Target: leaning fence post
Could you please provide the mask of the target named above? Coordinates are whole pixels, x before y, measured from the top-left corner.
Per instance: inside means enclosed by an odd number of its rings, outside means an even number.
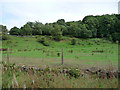
[[[64,52],[62,47],[62,56],[61,54],[62,65],[64,64]]]

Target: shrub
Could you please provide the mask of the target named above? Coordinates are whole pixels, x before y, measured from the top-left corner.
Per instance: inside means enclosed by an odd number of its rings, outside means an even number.
[[[68,73],[70,77],[78,78],[80,75],[80,74],[79,70],[75,69],[71,69]]]
[[[48,41],[46,37],[40,37],[36,40],[45,46],[50,46],[50,44],[49,39]]]
[[[76,41],[77,43],[76,39],[72,39],[71,41],[71,45],[76,45]]]
[[[4,40],[9,40],[10,39],[9,35],[3,34],[1,39]]]
[[[54,40],[59,41],[63,38],[62,37],[61,35],[56,35],[55,37],[54,35]]]
[[[44,44],[42,45],[46,46],[50,46],[49,41],[46,41],[42,43]]]

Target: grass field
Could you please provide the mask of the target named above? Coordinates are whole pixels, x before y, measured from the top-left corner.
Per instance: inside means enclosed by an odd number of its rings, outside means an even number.
[[[50,42],[50,46],[44,46],[40,43],[36,41],[38,40],[34,37],[21,37],[11,36],[11,40],[3,41],[2,45],[4,49],[5,48],[9,48],[13,50],[12,51],[10,54],[10,62],[12,62],[24,64],[34,64],[32,65],[39,64],[46,64],[48,65],[53,64],[57,65],[61,64],[61,53],[62,47],[64,50],[64,63],[70,65],[68,64],[75,65],[73,64],[78,65],[83,63],[90,64],[95,64],[101,65],[103,61],[104,62],[103,65],[108,63],[112,63],[113,65],[117,65],[118,59],[118,45],[109,41],[102,39],[94,38],[96,39],[76,39],[78,43],[77,45],[71,45],[71,39],[73,38],[64,37],[63,41],[57,42],[51,40]],[[6,59],[6,53],[3,52],[3,59]],[[99,51],[103,51],[104,52],[99,52]],[[58,57],[58,53],[60,54]]]
[[[12,39],[3,41],[2,44],[1,48],[9,48],[9,51],[3,51],[2,54],[2,60],[3,62],[8,60],[9,57],[9,61],[11,64],[15,63],[15,65],[23,66],[24,65],[29,67],[30,66],[34,66],[42,68],[47,68],[47,67],[51,68],[56,69],[56,70],[51,72],[45,70],[44,72],[39,71],[33,74],[34,70],[26,72],[13,67],[11,70],[11,65],[5,65],[5,70],[1,73],[3,73],[3,88],[10,88],[17,87],[21,88],[25,87],[42,88],[117,88],[118,84],[118,78],[106,79],[97,78],[99,77],[93,75],[93,76],[89,75],[77,78],[66,76],[66,74],[62,73],[56,73],[56,71],[60,67],[61,69],[66,68],[78,68],[81,70],[87,68],[96,67],[101,68],[107,70],[117,70],[118,68],[118,44],[114,43],[111,42],[104,39],[95,38],[87,39],[83,39],[74,38],[75,39],[76,39],[77,43],[76,45],[71,45],[71,41],[73,38],[67,37],[62,37],[64,38],[60,42],[56,42],[52,40],[49,40],[50,44],[50,46],[45,46],[37,41],[36,37],[35,36],[27,37],[21,37],[11,36],[9,37]],[[65,64],[61,65],[61,56],[62,50],[63,48],[64,58],[64,63]],[[17,86],[13,85],[17,82]],[[34,82],[34,84],[30,84]]]

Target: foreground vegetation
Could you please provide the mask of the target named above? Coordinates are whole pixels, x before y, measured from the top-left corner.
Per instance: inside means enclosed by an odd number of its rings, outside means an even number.
[[[14,64],[8,64],[4,63],[3,66],[3,82],[2,84],[3,88],[118,88],[118,78],[113,77],[109,78],[103,75],[103,77],[98,76],[101,74],[86,74],[82,72],[83,71],[77,68],[72,68],[64,67],[60,66],[56,68],[53,68],[47,67],[43,69],[41,68],[29,67],[23,66],[21,67]],[[70,69],[69,70],[69,71],[66,70]]]

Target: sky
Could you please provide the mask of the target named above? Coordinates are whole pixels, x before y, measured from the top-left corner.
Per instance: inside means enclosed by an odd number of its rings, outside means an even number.
[[[47,23],[51,23],[55,22],[59,19],[65,19],[66,23],[68,21],[75,21],[82,20],[85,16],[90,15],[95,15],[112,14],[117,14],[118,12],[118,1],[120,0],[0,0],[0,24],[5,25],[6,25],[8,29],[12,28],[12,27],[16,26],[20,28],[22,26],[27,22],[30,21],[32,22],[37,21],[44,23],[43,24]]]

